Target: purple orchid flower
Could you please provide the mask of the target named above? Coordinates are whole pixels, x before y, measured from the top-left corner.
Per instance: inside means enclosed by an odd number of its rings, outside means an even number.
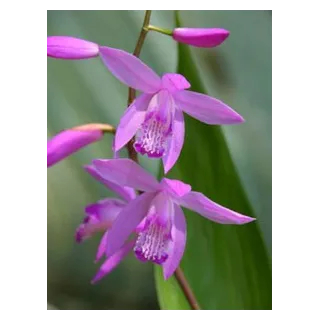
[[[107,259],[103,264],[93,280],[95,282],[114,269],[129,252],[133,250],[137,258],[142,261],[149,261],[162,265],[165,279],[169,278],[177,268],[183,255],[186,242],[186,222],[181,206],[191,209],[208,219],[221,224],[246,224],[256,219],[238,213],[215,203],[206,197],[202,193],[191,191],[191,186],[180,181],[163,178],[159,183],[154,177],[133,161],[129,159],[113,159],[109,160],[93,160],[93,166],[100,177],[105,178],[119,186],[124,186],[145,192],[131,200],[119,213],[105,236],[103,247],[105,247]],[[127,241],[131,233],[135,235],[133,239]]]
[[[100,47],[100,55],[107,68],[123,83],[143,93],[131,104],[122,117],[117,129],[115,139],[115,151],[120,150],[137,133],[137,139],[134,146],[137,152],[155,158],[163,158],[165,173],[171,169],[179,157],[184,141],[184,123],[183,112],[207,124],[236,124],[244,121],[242,117],[227,105],[216,99],[203,94],[185,90],[191,87],[189,83],[181,74],[165,74],[161,78],[138,58],[124,51],[107,47]]]
[[[109,189],[119,195],[121,199],[115,198],[106,198],[87,206],[85,210],[86,215],[83,221],[76,230],[75,237],[76,241],[80,243],[89,238],[94,234],[98,232],[105,232],[97,251],[96,260],[98,260],[104,255],[106,248],[106,239],[107,231],[112,225],[112,224],[122,209],[132,200],[137,196],[133,188],[120,186],[110,181],[106,176],[102,177],[93,166],[89,165],[84,167],[87,172],[93,177],[104,185]]]

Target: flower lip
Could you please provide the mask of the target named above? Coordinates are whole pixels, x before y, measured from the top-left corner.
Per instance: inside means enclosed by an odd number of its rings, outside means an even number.
[[[166,152],[168,144],[168,139],[172,134],[172,117],[173,113],[172,100],[170,93],[166,90],[161,90],[150,100],[144,121],[143,122],[137,132],[137,139],[134,145],[137,152],[143,155],[146,154],[151,158],[161,158]]]
[[[134,251],[137,258],[142,261],[149,261],[153,262],[157,264],[161,264],[165,262],[168,257],[167,248],[170,237],[168,230],[162,224],[158,222],[156,218],[151,218],[147,220],[143,229],[139,234],[134,248]]]

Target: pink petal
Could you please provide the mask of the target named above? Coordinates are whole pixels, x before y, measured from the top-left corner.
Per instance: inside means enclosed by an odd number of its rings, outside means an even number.
[[[108,233],[107,238],[107,244],[106,253],[108,257],[112,255],[121,248],[123,244],[143,219],[147,213],[151,203],[156,193],[144,193],[135,199],[128,203],[128,204],[119,214]]]
[[[205,196],[201,193],[197,192],[191,192],[183,197],[178,199],[177,203],[200,214],[208,219],[218,223],[225,224],[245,224],[251,222],[255,220],[255,218],[249,217],[236,212],[222,206],[212,201]]]
[[[181,197],[185,195],[191,191],[191,186],[187,184],[186,184],[179,180],[175,180],[166,178],[163,178],[160,183],[164,191],[165,189],[168,193],[174,197]]]
[[[111,272],[114,268],[118,266],[118,265],[128,254],[132,249],[134,247],[135,241],[134,239],[126,244],[111,256],[103,263],[100,269],[96,275],[91,282],[93,284],[100,280],[103,277],[107,274]]]
[[[106,187],[122,197],[124,200],[129,201],[135,198],[136,194],[133,188],[122,186],[120,186],[110,181],[109,181],[107,176],[103,176],[97,171],[93,165],[87,165],[83,167],[88,173],[98,181],[105,185]]]
[[[126,204],[125,202],[119,199],[113,198],[107,198],[98,201],[95,203],[86,206],[85,211],[88,215],[93,216],[100,222],[102,223],[104,222],[110,225],[111,225],[119,213],[123,208]]]
[[[100,55],[104,63],[111,73],[122,82],[128,86],[146,93],[154,93],[158,91],[161,87],[161,80],[159,76],[150,68],[139,59],[133,55],[122,50],[106,47],[100,47]]]
[[[205,48],[214,47],[220,45],[229,35],[229,31],[219,28],[176,28],[173,32],[173,37],[176,41],[198,47],[207,47]]]
[[[132,160],[128,159],[97,159],[92,162],[94,167],[99,173],[103,177],[121,186],[126,186],[131,187],[138,190],[145,191],[154,191],[159,189],[159,182],[148,172]]]
[[[47,38],[47,56],[54,58],[63,59],[85,59],[95,57],[99,55],[99,46],[92,42],[77,38],[66,36],[51,36]]]
[[[172,275],[179,265],[183,255],[185,247],[186,241],[186,223],[185,218],[183,212],[179,206],[176,203],[174,206],[174,213],[173,224],[171,233],[172,237],[172,243],[168,258],[163,265],[164,278],[166,280]]]
[[[120,211],[121,211],[125,204],[122,200],[110,198],[106,198],[97,202],[93,204],[88,205],[85,209],[87,215],[84,220],[82,224],[77,228],[75,236],[77,242],[81,242],[86,239],[90,237],[94,234],[100,232],[104,232],[110,227]]]
[[[107,236],[108,231],[106,231],[100,241],[96,255],[96,260],[94,261],[98,262],[106,252]]]
[[[121,118],[118,126],[116,132],[114,144],[114,150],[116,151],[120,150],[123,146],[127,144],[131,138],[135,135],[140,126],[143,122],[145,118],[146,112],[151,99],[152,99],[153,95],[143,94],[136,99],[134,101],[129,107]]]
[[[166,89],[170,92],[173,92],[190,88],[190,84],[186,79],[186,78],[179,74],[169,73],[162,75],[162,87]]]
[[[100,130],[88,130],[70,129],[61,132],[52,138],[47,142],[47,167],[51,166],[82,148],[96,141],[101,139],[103,136],[103,132]]]
[[[235,124],[244,122],[243,118],[231,108],[219,100],[206,95],[190,91],[179,91],[174,93],[174,98],[177,105],[185,112],[191,116],[205,123],[210,124]]]
[[[182,111],[178,109],[176,109],[174,118],[172,132],[173,130],[172,136],[169,142],[168,149],[163,158],[163,161],[164,171],[166,175],[171,169],[179,158],[183,145],[184,141],[185,127],[184,119]]]

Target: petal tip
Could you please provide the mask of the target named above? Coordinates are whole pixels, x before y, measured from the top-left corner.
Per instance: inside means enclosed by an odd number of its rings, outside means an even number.
[[[167,165],[164,165],[164,173],[165,175],[170,171],[171,167]]]
[[[104,273],[100,271],[98,271],[98,272],[90,282],[92,285],[96,284],[97,282],[101,280],[101,279],[104,275]]]
[[[245,122],[245,119],[238,113],[233,110],[231,111],[233,112],[229,113],[229,117],[227,118],[229,118],[226,122],[226,124],[241,124]]]
[[[242,224],[247,224],[256,220],[256,218],[247,216],[243,216],[242,219],[237,223]]]
[[[167,268],[163,268],[163,277],[166,282],[171,276],[172,276],[173,272],[168,272],[168,269]]]
[[[222,42],[228,38],[230,34],[230,31],[225,29],[221,29],[221,34]]]
[[[243,123],[245,122],[245,119],[239,114],[237,114],[236,119],[237,123],[240,123],[238,124]]]
[[[169,276],[164,274],[164,279],[166,282],[169,278]]]
[[[80,226],[76,231],[74,236],[76,243],[80,243],[79,244],[83,242],[84,238],[84,230],[82,226]]]

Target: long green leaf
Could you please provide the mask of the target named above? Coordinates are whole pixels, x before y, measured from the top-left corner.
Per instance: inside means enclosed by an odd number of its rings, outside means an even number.
[[[235,225],[220,225],[209,221],[193,212],[184,209],[187,218],[188,232],[187,246],[181,265],[202,309],[271,309],[271,266],[267,251],[257,222],[241,226]],[[250,216],[255,216],[242,185],[232,159],[223,134],[220,127],[206,125],[196,120],[186,116],[186,132],[185,143],[179,161],[170,173],[170,177],[181,180],[192,185],[193,189],[203,193],[215,201],[234,210]],[[164,282],[160,268],[155,268],[156,282],[159,302],[162,309],[186,309],[185,299],[174,278]],[[191,90],[205,93],[188,46],[179,44],[178,55],[178,72],[185,76],[191,84]]]

